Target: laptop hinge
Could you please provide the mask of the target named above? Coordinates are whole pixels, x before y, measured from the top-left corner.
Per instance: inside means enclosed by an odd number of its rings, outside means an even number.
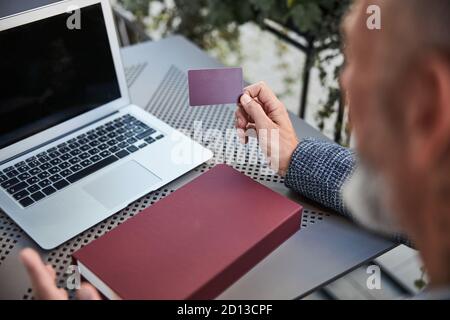
[[[0,166],[23,156],[24,155],[34,151],[54,142],[72,134],[89,126],[105,119],[119,112],[120,111],[114,111],[91,122],[72,130],[66,133],[56,137],[44,143],[37,145],[37,146],[24,151],[7,159],[0,161]]]

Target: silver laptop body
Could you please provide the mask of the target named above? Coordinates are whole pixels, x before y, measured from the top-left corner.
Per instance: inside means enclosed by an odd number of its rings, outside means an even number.
[[[0,94],[0,207],[43,249],[52,249],[122,209],[139,198],[163,186],[210,159],[211,152],[137,106],[130,104],[111,7],[108,0],[70,0],[0,19],[1,60],[0,64],[2,81],[7,86]]]

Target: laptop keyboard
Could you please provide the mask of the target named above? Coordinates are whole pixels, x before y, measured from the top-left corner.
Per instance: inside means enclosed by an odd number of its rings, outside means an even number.
[[[99,170],[163,138],[164,135],[130,115],[125,115],[67,141],[7,168],[0,172],[0,186],[25,208],[37,202]]]

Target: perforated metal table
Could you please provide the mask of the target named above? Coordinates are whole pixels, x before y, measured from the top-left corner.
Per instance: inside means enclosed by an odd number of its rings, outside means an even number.
[[[239,147],[235,135],[226,135],[223,144],[212,144],[205,135],[202,143],[217,153],[214,159],[161,189],[146,196],[115,215],[52,251],[42,251],[4,213],[0,212],[0,299],[32,299],[32,294],[28,277],[17,259],[21,248],[32,247],[39,251],[46,262],[51,263],[57,271],[57,282],[60,287],[65,287],[68,275],[64,274],[71,263],[71,253],[102,235],[212,167],[216,160],[231,159],[230,165],[268,187],[302,204],[305,208],[301,223],[302,229],[220,295],[218,299],[294,299],[305,295],[393,248],[394,244],[364,231],[342,218],[325,210],[288,190],[279,176],[262,174],[260,168],[263,164],[263,156],[256,150],[254,141],[247,147]],[[123,55],[132,101],[178,129],[191,129],[201,121],[203,130],[213,129],[223,131],[233,128],[234,108],[227,106],[214,106],[202,108],[188,108],[186,70],[194,68],[220,67],[220,64],[182,37],[174,37],[156,42],[149,42],[123,49]],[[299,137],[311,137],[326,138],[303,121],[292,115],[294,125]]]

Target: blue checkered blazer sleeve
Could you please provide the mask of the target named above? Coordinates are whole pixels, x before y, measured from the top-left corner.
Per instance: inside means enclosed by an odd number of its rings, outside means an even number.
[[[353,151],[333,143],[312,139],[304,139],[298,146],[293,155],[285,180],[286,186],[308,198],[317,202],[341,214],[352,217],[346,208],[345,208],[341,193],[341,189],[344,183],[350,176],[353,172],[356,166],[356,157]]]
[[[356,152],[333,143],[310,138],[311,139],[304,139],[298,146],[293,154],[289,168],[285,178],[285,182],[286,186],[306,197],[319,203],[324,206],[353,220],[351,213],[345,206],[342,196],[342,186],[352,174],[357,164]],[[414,247],[408,238],[401,234],[392,236],[392,241]]]

